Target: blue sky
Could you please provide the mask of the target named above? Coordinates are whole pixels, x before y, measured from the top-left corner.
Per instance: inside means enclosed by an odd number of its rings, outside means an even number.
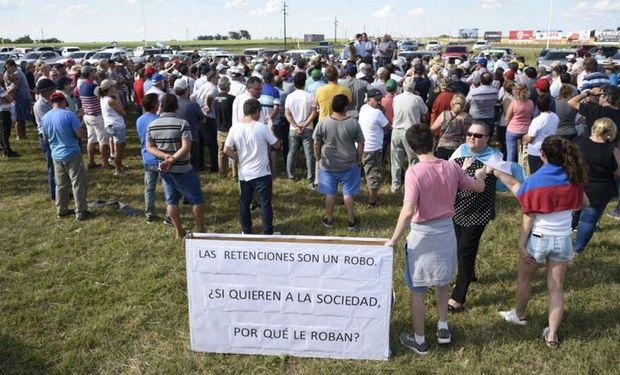
[[[547,29],[550,0],[524,0],[432,1],[404,0],[380,1],[288,0],[289,11],[287,30],[288,36],[299,37],[306,33],[321,33],[332,39],[334,33],[334,17],[338,18],[338,37],[352,37],[356,32],[364,30],[371,34],[388,32],[395,36],[408,37],[431,36],[450,33],[455,34],[459,28],[479,28],[481,32],[494,30]],[[143,0],[100,0],[96,1],[74,0],[0,0],[0,36],[12,38],[27,34],[40,39],[42,30],[45,37],[56,37],[65,41],[81,41],[143,40],[144,34],[142,15]],[[247,29],[254,38],[282,36],[282,0],[149,0],[144,7],[148,40],[185,40],[187,34],[191,40],[198,35],[225,33],[231,30]],[[574,30],[614,28],[620,26],[620,0],[553,0],[552,29]]]

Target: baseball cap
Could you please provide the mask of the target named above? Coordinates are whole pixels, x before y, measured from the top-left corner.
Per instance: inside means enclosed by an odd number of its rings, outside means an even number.
[[[550,84],[548,79],[546,78],[539,78],[532,86],[532,87],[543,90],[547,90],[550,88]]]
[[[374,98],[378,100],[382,100],[380,99],[384,96],[383,95],[380,90],[376,89],[372,89],[368,91],[367,96],[370,100],[370,98]]]
[[[288,75],[288,73],[286,69],[282,69],[279,73],[279,76],[282,78],[286,78]]]
[[[395,80],[391,79],[387,81],[385,85],[386,89],[391,92],[396,90],[397,86],[397,82]]]
[[[513,80],[515,79],[515,75],[513,71],[511,70],[507,70],[504,74],[504,78],[508,80]]]
[[[228,66],[223,64],[218,64],[216,67],[216,71],[219,72],[225,70],[229,69],[228,68]]]
[[[163,81],[163,76],[161,74],[157,73],[156,73],[152,75],[151,80],[153,84],[155,84],[159,83]]]
[[[351,64],[347,66],[346,71],[347,75],[351,76],[355,76],[357,73],[357,69],[355,65]]]
[[[322,73],[320,69],[313,69],[311,73],[311,78],[315,81],[317,81],[321,79],[323,74]]]
[[[55,102],[59,102],[65,100],[67,100],[66,99],[65,95],[61,92],[54,92],[50,97],[50,102],[54,103]]]
[[[46,92],[52,90],[54,90],[56,87],[53,81],[49,79],[45,78],[43,78],[38,81],[36,85],[36,91],[39,93]]]
[[[186,90],[188,87],[188,83],[187,79],[179,78],[180,79],[176,79],[173,86],[174,90],[180,90],[178,91]]]
[[[104,79],[106,80],[103,80],[100,86],[100,89],[105,90],[109,89],[111,87],[116,85],[116,81],[108,79]]]
[[[482,57],[478,59],[477,64],[484,66],[487,66],[488,60],[486,58]]]

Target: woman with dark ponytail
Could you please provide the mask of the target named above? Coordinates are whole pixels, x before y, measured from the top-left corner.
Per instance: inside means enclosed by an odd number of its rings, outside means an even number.
[[[584,192],[587,179],[587,171],[579,149],[569,141],[558,136],[551,136],[542,141],[541,151],[542,167],[522,184],[516,194],[522,206],[523,217],[519,239],[519,249],[520,255],[516,296],[516,308],[509,311],[501,311],[500,315],[508,322],[519,325],[527,325],[526,310],[531,290],[530,284],[535,275],[538,264],[547,261],[547,282],[549,294],[549,307],[548,326],[543,331],[543,338],[548,347],[559,348],[557,332],[564,312],[563,285],[568,263],[575,255],[571,238],[571,213],[588,205],[588,200]]]
[[[610,118],[601,118],[593,122],[591,130],[591,136],[576,139],[575,143],[583,153],[589,174],[589,181],[585,188],[591,206],[575,213],[573,217],[573,228],[577,229],[575,248],[578,253],[585,249],[593,235],[597,224],[609,202],[617,193],[615,177],[620,177],[620,151],[613,140],[617,137],[616,125]]]

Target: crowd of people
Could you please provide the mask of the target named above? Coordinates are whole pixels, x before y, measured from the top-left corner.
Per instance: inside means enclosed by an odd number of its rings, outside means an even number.
[[[191,206],[197,232],[204,232],[204,200],[199,172],[205,170],[239,183],[239,217],[242,234],[252,234],[251,208],[260,206],[263,234],[274,234],[272,199],[274,176],[285,175],[289,180],[299,181],[299,150],[303,147],[305,160],[304,185],[325,195],[325,215],[320,222],[329,229],[336,225],[334,214],[340,187],[346,212],[347,228],[355,231],[360,224],[355,212],[355,199],[365,178],[367,209],[381,205],[381,185],[389,178],[389,194],[403,194],[405,200],[392,237],[385,245],[395,246],[407,229],[405,279],[412,292],[411,304],[414,333],[402,332],[400,341],[418,354],[429,353],[424,334],[424,293],[429,286],[435,289],[439,321],[437,339],[441,345],[452,342],[447,313],[463,311],[470,282],[474,281],[476,256],[483,231],[496,214],[496,189],[511,190],[520,202],[523,216],[518,246],[520,254],[516,309],[500,312],[507,321],[525,326],[530,284],[538,264],[548,261],[549,327],[542,333],[548,346],[559,347],[558,330],[563,311],[563,282],[568,262],[587,247],[610,200],[619,195],[620,157],[617,134],[620,121],[620,92],[613,62],[606,62],[602,70],[596,58],[569,56],[567,64],[554,63],[551,71],[527,65],[523,57],[508,60],[496,55],[481,58],[471,65],[467,59],[417,58],[394,65],[398,45],[387,35],[373,43],[360,33],[339,56],[319,56],[309,59],[278,56],[251,59],[241,55],[231,60],[194,57],[165,62],[152,58],[144,63],[100,60],[96,65],[68,63],[53,68],[42,62],[31,65],[6,61],[6,73],[0,80],[1,145],[6,158],[19,157],[9,142],[13,119],[18,140],[27,137],[25,121],[34,121],[47,166],[48,189],[60,218],[74,214],[80,221],[92,217],[86,206],[87,173],[112,173],[122,179],[128,170],[123,163],[128,127],[134,126],[128,113],[135,112],[144,170],[145,213],[148,224],[158,221],[155,190],[158,179],[162,181],[167,209],[164,222],[174,227],[177,239],[185,236],[178,207],[181,200]],[[70,190],[75,199],[75,212],[68,209]],[[607,215],[620,220],[620,205]],[[456,283],[450,296],[448,285],[456,274]],[[83,163],[81,138],[84,142],[87,164]],[[523,167],[530,170],[530,177],[524,180]],[[577,232],[575,244],[571,238],[573,229]]]

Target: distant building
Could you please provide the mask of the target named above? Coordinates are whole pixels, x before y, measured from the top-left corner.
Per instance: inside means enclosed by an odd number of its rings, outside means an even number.
[[[304,42],[307,43],[317,42],[321,41],[325,39],[324,34],[304,34]]]

